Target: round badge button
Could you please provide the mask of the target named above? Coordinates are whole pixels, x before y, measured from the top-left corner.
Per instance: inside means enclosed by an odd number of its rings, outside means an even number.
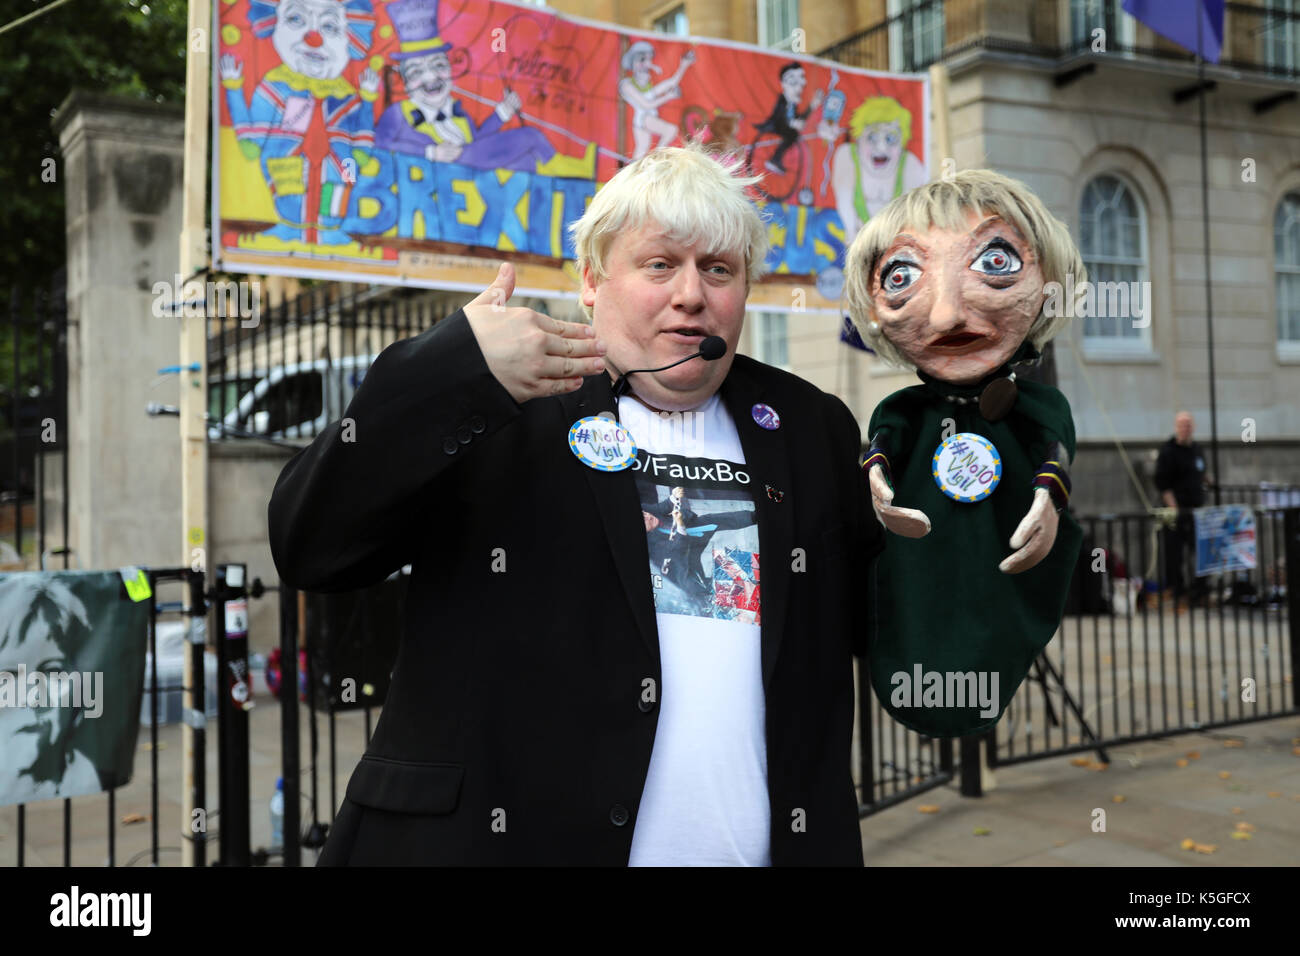
[[[756,424],[767,430],[777,430],[781,425],[779,414],[767,404],[758,403],[752,406],[751,415]]]
[[[1002,467],[1001,458],[993,444],[987,439],[975,433],[957,433],[944,440],[935,451],[932,461],[932,474],[941,492],[956,501],[969,503],[981,501],[989,496],[1000,482]]]
[[[568,443],[571,450],[585,465],[599,471],[609,472],[625,470],[636,460],[637,446],[630,432],[616,421],[598,415],[578,420],[571,427],[568,437]]]

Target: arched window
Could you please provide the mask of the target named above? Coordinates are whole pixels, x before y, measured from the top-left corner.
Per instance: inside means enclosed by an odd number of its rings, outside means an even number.
[[[1077,294],[1075,307],[1083,318],[1083,333],[1085,344],[1103,349],[1128,352],[1149,351],[1151,347],[1150,326],[1151,309],[1145,210],[1137,193],[1116,175],[1104,174],[1092,179],[1085,188],[1081,199],[1079,249],[1087,269],[1090,288],[1086,298]]]
[[[1274,224],[1277,325],[1279,347],[1284,350],[1300,352],[1300,192],[1292,192],[1285,195],[1277,206]]]

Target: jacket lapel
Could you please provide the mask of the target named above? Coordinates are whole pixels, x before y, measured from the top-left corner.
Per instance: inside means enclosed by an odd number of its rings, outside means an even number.
[[[789,420],[783,420],[781,427],[771,430],[762,428],[754,420],[753,405],[765,401],[762,386],[746,370],[734,364],[720,392],[737,430],[751,480],[758,521],[760,558],[761,659],[765,689],[770,682],[786,627],[789,601],[795,503],[791,494],[791,473],[787,439]]]
[[[641,637],[657,666],[660,659],[657,628],[649,575],[649,555],[639,498],[632,470],[604,472],[579,464],[589,486],[612,552],[615,565]],[[579,390],[561,396],[566,446],[568,429],[579,419],[617,410],[608,375],[599,374],[587,377]]]

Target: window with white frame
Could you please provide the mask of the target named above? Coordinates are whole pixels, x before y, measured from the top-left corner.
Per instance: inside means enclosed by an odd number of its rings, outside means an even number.
[[[1300,354],[1300,192],[1292,192],[1285,195],[1276,208],[1274,226],[1275,249],[1276,301],[1279,347],[1284,350]]]
[[[905,72],[921,71],[941,59],[945,41],[944,0],[888,0],[890,59],[893,69]]]
[[[1136,19],[1122,9],[1121,0],[1070,0],[1070,48],[1078,52],[1091,51],[1094,41],[1093,32],[1098,29],[1105,30],[1105,52],[1132,55],[1132,50],[1136,43]]]
[[[1288,71],[1300,70],[1300,0],[1270,0],[1256,18],[1256,30],[1261,46],[1260,54],[1263,64],[1270,69]]]
[[[799,24],[799,0],[758,0],[757,10],[758,16],[758,45],[776,48],[787,48],[791,46],[794,33]]]
[[[654,19],[651,26],[652,30],[659,33],[684,36],[689,35],[688,19],[684,5],[680,5]]]
[[[758,314],[754,335],[755,349],[755,357],[763,363],[785,369],[789,368],[787,316],[785,313],[773,313],[763,312]]]
[[[1076,286],[1073,300],[1063,303],[1083,316],[1083,338],[1085,345],[1111,350],[1130,352],[1148,352],[1151,348],[1150,324],[1151,310],[1145,211],[1140,197],[1125,181],[1114,175],[1104,174],[1092,179],[1085,187],[1080,204],[1079,249],[1088,273],[1087,278],[1090,288],[1080,295]],[[1067,283],[1066,298],[1072,294]]]

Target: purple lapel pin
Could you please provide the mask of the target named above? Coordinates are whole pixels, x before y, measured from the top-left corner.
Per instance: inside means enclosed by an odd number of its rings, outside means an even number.
[[[767,404],[758,403],[752,406],[751,413],[756,424],[767,430],[777,430],[780,426],[780,418],[777,412]]]

